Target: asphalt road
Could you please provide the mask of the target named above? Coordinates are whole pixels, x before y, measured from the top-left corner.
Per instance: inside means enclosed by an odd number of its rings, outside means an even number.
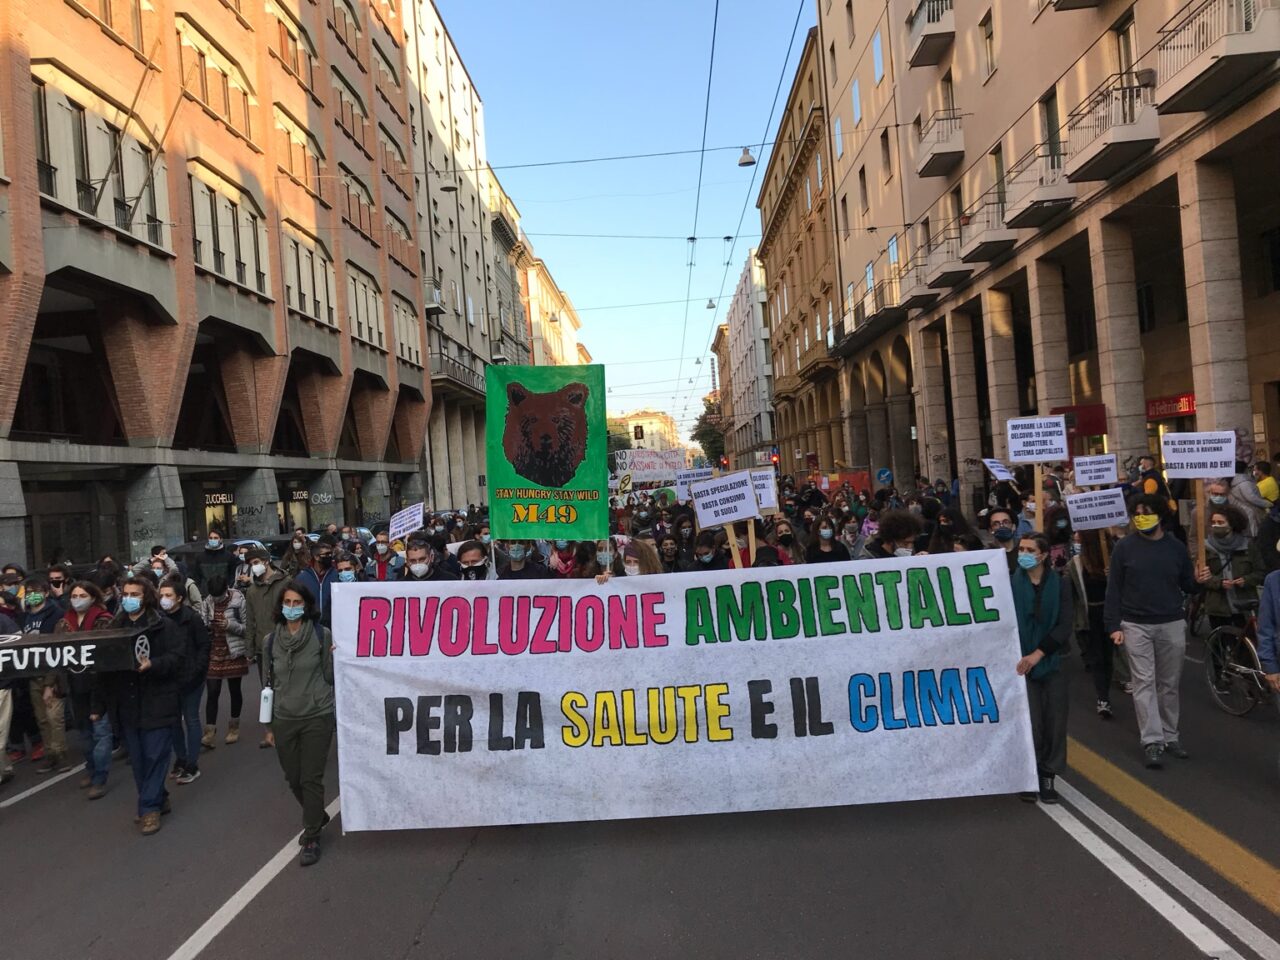
[[[1211,705],[1198,663],[1189,663],[1183,682],[1184,742],[1194,758],[1151,772],[1141,768],[1131,705],[1121,693],[1110,724],[1094,717],[1092,686],[1076,662],[1072,668],[1072,747],[1065,803],[1052,811],[1005,797],[697,817],[341,836],[339,819],[327,830],[321,864],[304,871],[296,862],[299,814],[271,751],[257,750],[257,723],[247,715],[242,743],[204,754],[201,780],[172,790],[175,810],[156,837],[140,838],[131,822],[136,798],[127,766],[116,764],[108,797],[86,803],[73,775],[48,785],[25,762],[0,797],[0,858],[8,878],[0,958],[120,958],[473,958],[732,957],[1183,958],[1207,956],[1280,959],[1280,717],[1270,707],[1233,719]],[[330,764],[330,798],[337,797],[336,757]],[[257,700],[246,686],[246,715]]]

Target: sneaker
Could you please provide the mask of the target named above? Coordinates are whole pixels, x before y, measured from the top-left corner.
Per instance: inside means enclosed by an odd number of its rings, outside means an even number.
[[[1160,769],[1163,765],[1163,756],[1164,750],[1162,744],[1149,744],[1144,749],[1144,765],[1150,769]]]
[[[189,769],[183,771],[175,780],[178,785],[186,785],[192,783],[202,775],[199,769]]]
[[[1109,700],[1101,699],[1096,701],[1096,712],[1099,717],[1103,719],[1111,719],[1113,715],[1112,709]]]
[[[90,785],[86,794],[87,800],[94,800],[99,799],[106,795],[107,789],[105,784],[99,785]]]
[[[2,786],[13,780],[15,775],[13,771],[11,770],[0,771],[0,786]]]
[[[167,776],[170,779],[176,780],[178,778],[185,772],[185,765],[181,762],[176,762]]]
[[[1019,792],[1017,796],[1022,801],[1028,803],[1035,803],[1039,797],[1039,793],[1035,791],[1025,791],[1023,792]]]
[[[126,747],[122,744],[114,748],[111,753],[111,758],[113,761],[117,761],[126,757],[127,753]]]
[[[1046,804],[1057,804],[1059,801],[1059,796],[1055,788],[1053,776],[1040,776],[1039,781],[1040,786],[1039,793],[1039,801]]]
[[[1172,755],[1176,758],[1182,760],[1186,760],[1190,759],[1190,755],[1181,745],[1178,740],[1167,742],[1164,746],[1164,751]]]
[[[321,825],[321,831],[330,823],[331,819],[330,815],[325,811]],[[299,846],[304,846],[306,842],[305,839],[305,831],[299,835],[298,842]]]
[[[27,759],[27,755],[24,749],[12,749],[7,752],[7,759],[9,763],[16,763],[21,762]]]
[[[52,773],[58,768],[58,761],[54,758],[48,758],[35,767],[35,772],[40,775],[44,775]]]
[[[300,866],[307,867],[313,865],[320,859],[320,846],[318,841],[313,840],[304,844],[300,856]]]
[[[45,750],[43,742],[35,745],[31,752],[30,757],[31,761],[39,761],[45,758]]]
[[[140,821],[140,833],[145,836],[149,836],[158,832],[161,827],[161,814],[153,811],[143,815]]]

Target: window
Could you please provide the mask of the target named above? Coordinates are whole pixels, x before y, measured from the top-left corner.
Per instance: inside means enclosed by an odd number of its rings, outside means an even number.
[[[817,182],[817,188],[820,194],[823,187],[823,176],[822,155],[820,151],[815,153],[816,174]]]
[[[852,114],[855,127],[860,125],[862,117],[862,111],[860,99],[860,89],[858,80],[855,78],[852,84],[851,103],[852,101]]]
[[[46,91],[44,83],[33,78],[33,113],[35,132],[35,141],[36,157],[39,164],[49,165],[50,160],[49,133]],[[52,194],[53,190],[45,190],[44,177],[41,176],[41,189],[45,192]]]
[[[995,201],[999,212],[999,219],[1003,221],[1006,198],[1005,169],[1002,145],[998,144],[991,150],[989,155],[991,159]]]
[[[848,209],[847,202],[847,195],[842,195],[840,199],[841,226],[845,238],[849,236],[850,230]]]
[[[979,24],[982,36],[982,44],[985,70],[985,74],[988,78],[996,70],[996,62],[992,13],[989,9]]]
[[[1137,309],[1140,333],[1146,333],[1151,331],[1156,327],[1154,289],[1150,283],[1137,284],[1136,291]]]
[[[866,291],[870,292],[875,288],[875,278],[873,262],[868,262],[864,269],[864,283]]]
[[[869,210],[869,199],[865,165],[859,166],[858,175],[859,194],[861,209],[864,214]]]
[[[964,206],[962,186],[958,185],[950,192],[951,217],[957,224],[964,212]]]
[[[127,0],[129,8],[130,32],[130,37],[135,47],[141,49],[143,45],[143,32],[141,12],[141,0]]]
[[[805,184],[805,190],[806,212],[812,211],[812,194],[810,178],[806,177]]]
[[[1058,104],[1055,88],[1046,93],[1040,102],[1040,117],[1044,140],[1047,146],[1052,168],[1057,170],[1062,166],[1063,154],[1060,127],[1060,120]]]
[[[1117,71],[1123,78],[1126,85],[1135,85],[1136,80],[1133,76],[1137,52],[1136,28],[1134,19],[1131,12],[1115,26],[1112,31],[1115,43]]]
[[[399,359],[414,365],[421,366],[421,329],[413,304],[393,292],[392,298],[396,343],[396,354]]]
[[[834,128],[833,135],[835,146],[836,157],[841,158],[844,153],[844,147],[842,133],[841,118],[837,116],[834,122]]]
[[[922,218],[919,227],[919,247],[926,252],[932,250],[932,235],[930,218],[926,216]]]
[[[222,119],[227,126],[248,139],[252,138],[251,119],[252,93],[247,78],[237,63],[219,47],[186,14],[178,13],[177,18],[181,81],[186,93],[202,102],[207,109]]]
[[[899,258],[898,239],[896,234],[890,237],[886,246],[886,251],[890,277],[896,278],[899,273]]]
[[[337,122],[350,138],[365,149],[368,132],[368,113],[362,99],[355,90],[335,68],[332,72],[334,94],[337,104]]]
[[[154,158],[151,150],[145,147],[139,147],[144,167],[144,178],[141,197],[144,208],[148,238],[151,243],[158,245],[161,241],[162,232],[158,214],[154,176]]]
[[[1276,227],[1263,232],[1260,237],[1262,259],[1260,275],[1260,296],[1280,290],[1280,227]]]
[[[309,90],[314,87],[314,71],[316,59],[315,49],[305,31],[295,22],[289,18],[282,8],[276,7],[277,27],[272,48],[286,68]]]
[[[321,172],[324,156],[314,136],[277,103],[275,107],[275,118],[279,139],[280,169],[287,173],[314,195],[325,198],[325,183]]]
[[[942,109],[949,114],[953,114],[955,109],[954,90],[954,85],[952,72],[948,70],[941,79],[940,86]]]
[[[286,303],[289,308],[330,326],[335,326],[334,296],[335,280],[333,263],[325,247],[314,237],[288,221],[283,225],[286,296]]]
[[[330,0],[330,23],[339,40],[359,62],[361,31],[359,18],[355,10],[344,0]]]
[[[207,215],[209,219],[209,227],[212,237],[213,265],[216,272],[221,273],[225,272],[225,256],[221,247],[221,239],[218,218],[218,194],[211,190],[207,192]]]
[[[830,81],[834,84],[837,76],[836,63],[836,58],[834,42],[831,42],[828,52]]]
[[[372,194],[360,178],[343,166],[339,165],[340,176],[344,187],[345,196],[342,207],[344,219],[371,241],[375,233],[375,218]]]
[[[108,159],[109,173],[113,194],[115,210],[115,218],[117,225],[125,229],[131,229],[132,211],[129,205],[123,167],[124,163],[122,133],[120,129],[109,123],[105,125],[108,136],[109,155]]]
[[[882,130],[880,137],[880,149],[882,168],[882,174],[885,182],[889,181],[893,175],[889,130]]]
[[[845,9],[846,30],[848,42],[851,44],[856,37],[853,4],[853,0],[846,0]]]
[[[351,263],[347,263],[347,280],[349,327],[352,336],[380,349],[385,348],[385,335],[381,291],[373,277]]]
[[[385,211],[386,232],[390,257],[410,274],[414,274],[413,242],[407,225],[389,209]]]
[[[873,36],[872,43],[873,65],[875,83],[878,86],[885,76],[881,34],[878,29]]]
[[[70,113],[74,165],[78,203],[81,210],[91,214],[96,214],[96,192],[91,182],[86,111],[82,106],[68,99],[67,103]]]

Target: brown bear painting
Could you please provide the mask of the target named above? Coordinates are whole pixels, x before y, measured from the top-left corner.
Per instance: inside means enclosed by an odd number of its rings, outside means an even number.
[[[583,383],[575,382],[551,393],[534,393],[518,383],[508,384],[508,402],[503,441],[506,457],[520,476],[540,486],[561,487],[570,482],[585,457],[588,431],[585,408],[590,389]]]

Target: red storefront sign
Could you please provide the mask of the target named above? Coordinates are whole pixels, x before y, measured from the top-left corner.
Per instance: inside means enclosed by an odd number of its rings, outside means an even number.
[[[1196,398],[1194,393],[1185,393],[1178,395],[1159,398],[1147,401],[1146,410],[1146,419],[1150,421],[1165,420],[1196,414]]]

